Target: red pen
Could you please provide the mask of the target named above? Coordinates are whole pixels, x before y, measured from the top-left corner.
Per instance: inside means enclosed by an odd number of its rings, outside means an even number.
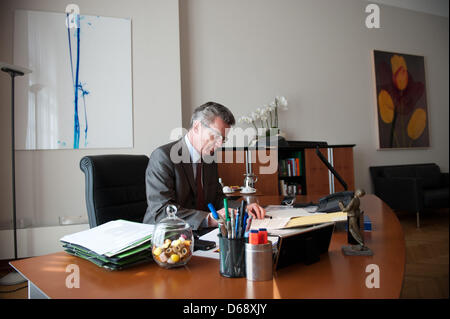
[[[267,244],[268,240],[268,233],[266,228],[259,228],[259,233],[258,231],[259,239],[259,244]]]
[[[250,230],[249,239],[249,243],[252,244],[256,245],[259,244],[259,234],[258,230]]]

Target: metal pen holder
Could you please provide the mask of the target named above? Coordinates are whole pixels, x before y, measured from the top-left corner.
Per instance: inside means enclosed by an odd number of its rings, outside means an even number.
[[[222,237],[219,233],[219,244],[220,266],[220,274],[225,277],[230,277],[234,278],[246,276],[245,257],[245,238],[230,239]]]
[[[272,280],[273,276],[273,253],[272,244],[269,240],[267,244],[258,244],[258,245],[246,243],[245,246],[245,254],[246,274],[247,280],[254,281],[261,281]]]

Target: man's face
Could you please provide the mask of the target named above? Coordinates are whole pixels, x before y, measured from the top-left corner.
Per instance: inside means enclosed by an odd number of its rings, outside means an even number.
[[[196,122],[194,125],[194,133],[196,136],[197,143],[196,148],[200,151],[202,155],[213,155],[215,150],[223,145],[226,139],[227,133],[230,126],[223,121],[220,117],[216,117],[214,121],[209,125],[204,124],[200,122]]]

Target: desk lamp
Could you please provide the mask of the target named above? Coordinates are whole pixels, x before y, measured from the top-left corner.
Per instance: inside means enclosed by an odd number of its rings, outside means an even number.
[[[17,260],[17,236],[16,213],[16,207],[15,184],[15,132],[14,107],[15,79],[16,76],[22,76],[26,74],[31,73],[32,71],[23,67],[0,62],[0,70],[9,74],[11,78],[11,143],[12,165],[12,184],[13,206],[14,248],[14,259]],[[21,275],[16,272],[12,272],[0,279],[0,285],[13,285],[21,283],[26,281]]]

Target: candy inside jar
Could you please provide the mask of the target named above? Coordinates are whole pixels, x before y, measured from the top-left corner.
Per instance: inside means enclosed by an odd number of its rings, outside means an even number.
[[[177,208],[173,205],[169,205],[166,210],[168,217],[162,220],[156,225],[152,240],[152,254],[155,261],[162,267],[169,268],[185,265],[191,258],[193,250],[193,236],[191,228],[186,222],[176,216]]]

